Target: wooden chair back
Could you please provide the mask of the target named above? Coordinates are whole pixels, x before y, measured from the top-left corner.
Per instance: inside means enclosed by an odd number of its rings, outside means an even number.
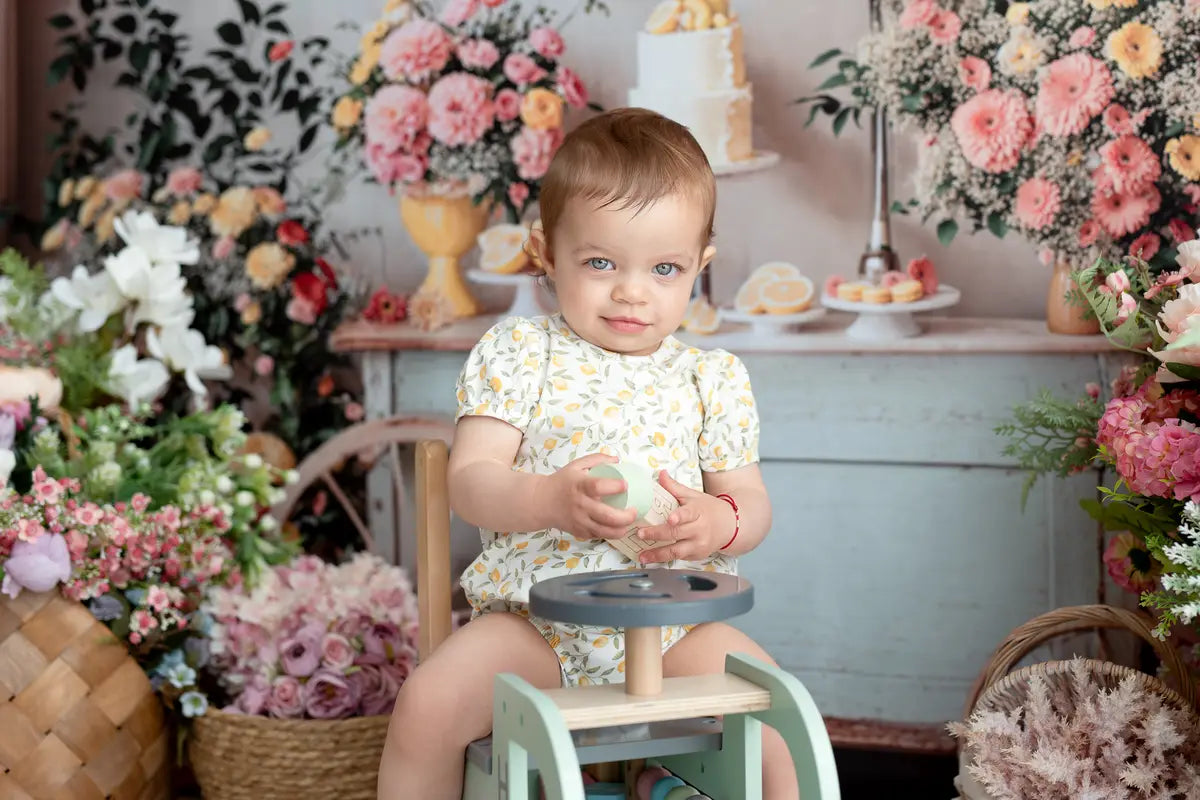
[[[445,440],[420,440],[415,447],[415,511],[417,544],[416,586],[420,627],[418,647],[420,659],[424,659],[449,636],[451,629],[451,592],[452,588],[450,528],[451,516],[447,482],[448,448]]]

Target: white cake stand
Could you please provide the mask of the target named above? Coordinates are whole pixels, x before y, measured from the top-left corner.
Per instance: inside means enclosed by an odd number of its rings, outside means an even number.
[[[540,302],[537,280],[538,276],[526,273],[518,273],[508,274],[491,272],[479,269],[467,270],[466,276],[472,281],[484,285],[497,285],[515,287],[515,293],[509,308],[503,313],[507,316],[517,316],[530,317],[545,314],[546,310]]]
[[[748,313],[728,308],[719,308],[720,320],[730,322],[748,324],[753,333],[762,335],[775,334],[815,321],[825,316],[827,312],[824,308],[816,307],[800,312],[788,314]]]
[[[942,284],[934,294],[913,302],[875,304],[843,300],[825,295],[821,298],[821,304],[830,309],[858,313],[857,319],[846,329],[847,337],[858,340],[871,341],[885,341],[916,336],[922,331],[912,315],[916,313],[951,307],[960,301],[961,293],[954,287]]]
[[[714,165],[712,169],[715,176],[720,177],[748,173],[772,167],[780,161],[780,156],[777,152],[761,150],[763,151],[756,151],[751,158],[724,164]]]

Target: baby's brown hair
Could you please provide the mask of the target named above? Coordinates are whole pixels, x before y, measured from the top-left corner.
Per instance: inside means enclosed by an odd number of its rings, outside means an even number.
[[[605,204],[620,202],[622,208],[644,208],[665,196],[677,193],[688,195],[702,202],[707,213],[700,246],[705,248],[712,240],[716,201],[716,183],[710,164],[702,149],[686,127],[658,113],[643,108],[623,107],[599,114],[576,127],[564,140],[541,183],[539,199],[541,223],[548,248],[552,246],[556,226],[568,201],[578,195]]]

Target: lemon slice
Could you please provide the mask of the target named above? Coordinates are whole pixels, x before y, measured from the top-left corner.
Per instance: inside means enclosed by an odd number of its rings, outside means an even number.
[[[682,11],[682,6],[679,0],[662,0],[652,11],[645,25],[645,31],[654,34],[663,34],[675,31],[679,23],[679,16]]]
[[[690,30],[704,30],[712,27],[712,11],[707,0],[683,0],[684,7],[687,12],[689,17],[687,27]]]
[[[808,277],[802,275],[795,278],[784,278],[773,280],[763,284],[761,292],[761,304],[766,312],[772,314],[791,314],[806,310],[811,306],[814,295],[814,285]]]
[[[480,233],[477,239],[481,252],[479,267],[485,271],[502,274],[510,274],[517,273],[527,265],[529,258],[524,248],[527,235],[526,229],[522,225],[504,223],[495,225]]]
[[[718,15],[725,17],[727,21],[730,14],[728,0],[707,0],[707,3],[713,14],[714,18]]]
[[[801,271],[795,265],[785,262],[778,261],[764,263],[751,272],[750,278],[792,279],[802,277]]]
[[[739,287],[734,300],[734,308],[739,312],[754,314],[764,312],[763,297],[763,287],[777,279],[769,276],[752,276]]]
[[[718,309],[708,303],[704,297],[697,297],[690,302],[681,325],[688,332],[699,334],[713,334],[720,328],[720,318]]]

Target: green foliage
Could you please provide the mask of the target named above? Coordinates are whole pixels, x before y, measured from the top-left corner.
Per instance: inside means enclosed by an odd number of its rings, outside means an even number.
[[[862,80],[866,68],[849,56],[837,60],[835,71],[816,87],[816,94],[799,98],[793,102],[801,105],[810,104],[810,111],[804,127],[810,127],[819,114],[830,117],[835,136],[840,135],[848,121],[852,119],[857,127],[861,127],[861,115],[864,110],[871,111],[873,107],[866,87]],[[809,68],[817,68],[845,54],[839,49],[833,48],[820,54],[810,63]],[[849,87],[850,99],[840,99],[829,91]]]
[[[995,432],[1010,441],[1002,451],[1004,455],[1015,458],[1020,467],[1029,472],[1021,492],[1021,507],[1025,506],[1029,492],[1041,475],[1066,476],[1092,466],[1098,454],[1093,438],[1104,407],[1100,401],[1087,396],[1074,400],[1062,399],[1043,389],[1034,400],[1013,408],[1013,419],[996,427]]]

